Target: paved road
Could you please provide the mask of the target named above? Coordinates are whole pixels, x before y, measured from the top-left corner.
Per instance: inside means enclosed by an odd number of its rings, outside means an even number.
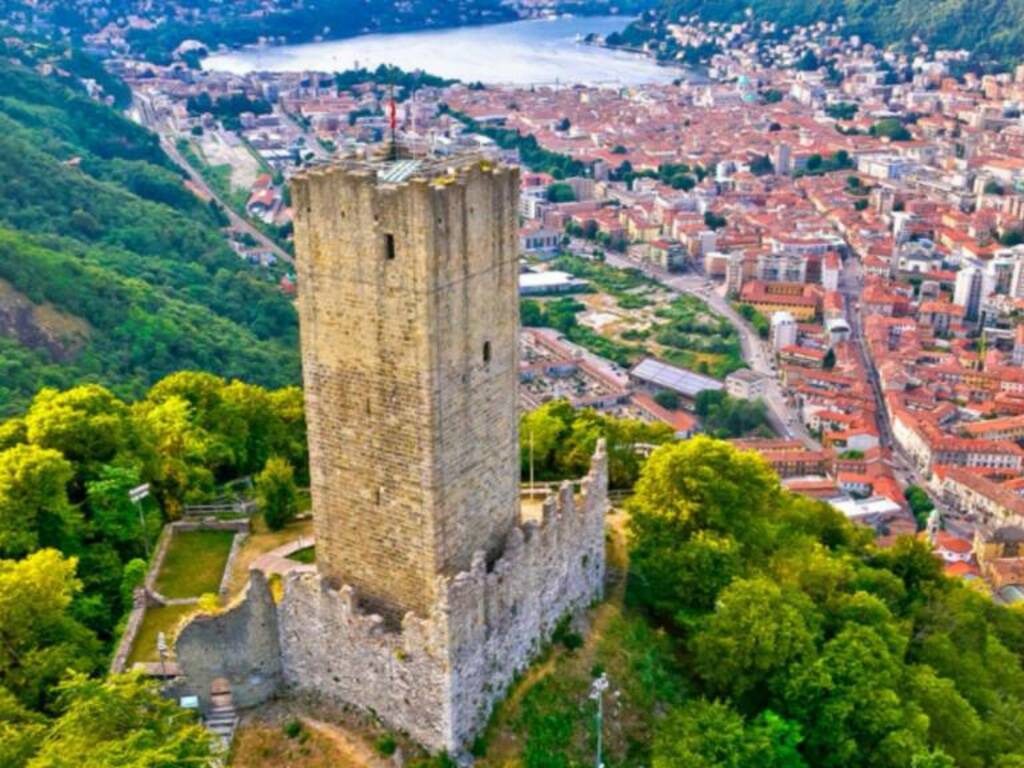
[[[631,267],[641,269],[645,274],[677,292],[693,295],[708,304],[713,311],[727,319],[737,330],[743,358],[751,369],[768,377],[768,390],[764,399],[769,409],[769,419],[778,434],[799,439],[810,449],[815,450],[821,447],[807,431],[798,415],[786,401],[775,373],[772,356],[766,349],[754,328],[736,312],[730,303],[711,286],[704,275],[697,273],[675,274],[649,264],[639,264],[619,254],[605,252],[606,263],[621,268]],[[569,249],[579,253],[589,253],[593,246],[582,241],[573,241]]]
[[[304,126],[295,115],[275,106],[275,112],[284,120],[292,124],[294,128],[304,139],[304,148],[313,153],[315,160],[325,162],[331,159],[332,153],[325,149],[319,142],[315,133]]]
[[[880,378],[863,332],[863,318],[860,305],[860,297],[863,286],[863,277],[859,260],[854,257],[849,257],[844,261],[840,277],[839,289],[844,298],[844,306],[846,317],[851,329],[851,336],[861,357],[864,368],[867,372],[872,389],[876,408],[876,421],[882,446],[891,449],[894,474],[904,489],[910,485],[916,485],[927,491],[926,479],[920,474],[911,458],[904,453],[894,439],[889,414],[885,405]]]
[[[195,186],[219,204],[228,218],[231,228],[249,235],[263,247],[269,250],[279,259],[287,263],[293,263],[293,257],[270,238],[231,208],[207,183],[200,173],[196,170],[178,150],[175,144],[176,134],[158,119],[147,99],[135,96],[133,114],[136,120],[154,132],[159,136],[161,147],[174,163],[180,167]]]

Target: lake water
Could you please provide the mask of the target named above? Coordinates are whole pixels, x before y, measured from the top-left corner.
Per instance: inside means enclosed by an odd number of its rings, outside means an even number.
[[[577,43],[577,37],[593,32],[603,35],[626,28],[630,18],[613,17],[565,17],[522,21],[492,25],[391,34],[375,34],[340,40],[297,45],[248,48],[209,56],[203,63],[204,68],[241,74],[256,71],[340,71],[359,66],[373,69],[384,62],[407,70],[420,69],[439,76],[470,82],[479,80],[486,83],[523,85],[546,83],[618,83],[626,85],[668,82],[684,73],[680,69],[661,67],[647,57]]]

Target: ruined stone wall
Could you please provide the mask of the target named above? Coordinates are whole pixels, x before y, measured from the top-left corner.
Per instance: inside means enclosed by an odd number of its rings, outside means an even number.
[[[388,629],[382,618],[360,612],[350,588],[334,589],[317,573],[288,576],[279,615],[284,681],[291,688],[315,691],[376,712],[390,726],[403,730],[428,747],[456,751],[466,746],[483,726],[495,702],[501,698],[517,672],[525,668],[565,614],[582,609],[601,596],[605,569],[603,520],[607,506],[607,464],[603,444],[599,447],[578,504],[569,485],[546,503],[543,519],[513,529],[504,551],[489,571],[483,550],[478,552],[468,571],[438,580],[439,601],[427,619],[407,614],[399,631]]]
[[[475,550],[495,553],[516,522],[519,456],[516,390],[518,373],[517,220],[518,171],[504,167],[486,167],[476,162],[448,176],[416,177],[398,184],[381,182],[375,171],[334,167],[309,171],[293,181],[302,348],[318,570],[337,585],[353,585],[362,600],[396,620],[409,609],[426,618],[437,599],[437,575],[467,570]]]
[[[585,608],[602,597],[605,574],[604,520],[608,506],[606,450],[602,440],[593,458],[590,472],[582,483],[581,496],[575,499],[571,484],[564,483],[557,496],[545,501],[542,520],[521,525],[511,535],[503,555],[488,572],[482,559],[476,559],[470,572],[461,574],[450,582],[446,597],[452,672],[451,691],[452,722],[450,740],[453,745],[468,744],[486,723],[494,704],[501,698],[516,675],[525,669],[551,635],[561,617]]]
[[[210,684],[219,677],[227,679],[231,687],[234,705],[241,707],[254,706],[268,699],[281,687],[282,673],[277,610],[266,578],[263,573],[253,570],[244,595],[222,613],[214,615],[196,615],[182,628],[175,642],[176,660],[183,679],[176,682],[174,691],[182,696],[185,692],[198,696],[204,709],[210,705]]]

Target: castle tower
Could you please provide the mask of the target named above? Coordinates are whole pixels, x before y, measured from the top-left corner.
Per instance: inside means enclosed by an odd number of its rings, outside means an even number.
[[[466,159],[443,163],[407,159],[389,163],[340,165],[300,175],[293,185],[303,365],[318,570],[330,583],[352,585],[362,602],[394,620],[410,611],[424,617],[436,601],[437,577],[469,569],[474,551],[496,556],[518,519],[518,304],[517,169]]]
[[[602,440],[596,446],[590,470],[577,489],[570,481],[529,515],[520,515],[518,412],[517,171],[464,157],[444,162],[349,163],[311,170],[293,179],[300,317],[316,545],[316,569],[296,563],[273,591],[269,574],[256,567],[243,594],[222,613],[193,616],[174,641],[179,673],[174,690],[198,696],[203,707],[212,706],[212,688],[228,683],[236,706],[256,706],[279,692],[306,691],[364,709],[433,750],[464,751],[485,725],[492,708],[568,614],[583,610],[602,595],[605,572],[604,519],[607,507],[608,455]]]

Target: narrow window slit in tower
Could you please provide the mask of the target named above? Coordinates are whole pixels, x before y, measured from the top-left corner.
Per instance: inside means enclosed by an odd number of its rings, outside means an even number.
[[[385,241],[385,258],[388,260],[392,260],[396,257],[395,242],[394,234],[387,233],[384,235]]]
[[[487,364],[491,361],[491,341],[485,341],[483,347],[483,352],[482,354],[484,363]]]

